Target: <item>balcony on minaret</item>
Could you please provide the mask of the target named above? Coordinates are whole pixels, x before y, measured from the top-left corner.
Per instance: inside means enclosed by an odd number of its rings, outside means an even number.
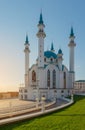
[[[71,27],[71,31],[69,39],[70,39],[70,41],[68,45],[70,47],[76,46],[75,41],[74,43],[75,35],[74,37],[73,27]]]
[[[45,32],[44,31],[45,26],[43,20],[42,14],[41,12],[39,21],[38,26],[38,30],[39,28],[37,35],[38,38],[42,37],[45,38],[46,36]]]
[[[24,45],[25,45],[24,53],[25,52],[30,52],[29,45],[30,45],[28,39],[28,35],[26,33],[26,40]]]

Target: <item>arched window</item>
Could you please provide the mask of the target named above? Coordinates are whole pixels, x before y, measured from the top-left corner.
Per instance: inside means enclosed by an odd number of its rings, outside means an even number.
[[[52,57],[51,59],[50,59],[52,63],[53,61]]]
[[[46,62],[46,58],[44,58],[45,63]]]
[[[50,87],[50,70],[48,70],[47,73],[47,86]]]
[[[66,88],[66,72],[64,72],[64,77],[63,75],[64,81],[64,88]]]
[[[36,73],[33,69],[32,74],[32,81],[35,82],[36,82]]]
[[[57,71],[53,70],[53,81],[52,79],[53,83],[53,88],[57,87],[56,86],[56,72]]]

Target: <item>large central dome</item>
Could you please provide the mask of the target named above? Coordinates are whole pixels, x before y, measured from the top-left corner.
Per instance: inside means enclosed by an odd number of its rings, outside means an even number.
[[[57,56],[54,52],[50,51],[45,51],[44,54],[45,57],[49,58],[53,57],[55,60],[57,57]]]

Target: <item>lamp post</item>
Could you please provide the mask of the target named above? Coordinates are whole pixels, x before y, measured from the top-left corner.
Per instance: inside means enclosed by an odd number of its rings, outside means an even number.
[[[36,108],[38,108],[39,99],[37,97],[36,100]]]
[[[54,90],[54,101],[56,101],[56,92],[58,91]]]
[[[41,100],[42,98],[42,112],[46,111],[45,110],[45,100],[46,100],[45,96],[42,96]]]

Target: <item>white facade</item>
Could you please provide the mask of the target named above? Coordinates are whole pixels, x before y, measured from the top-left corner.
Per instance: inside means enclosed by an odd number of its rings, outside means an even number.
[[[74,38],[73,29],[71,29],[70,40],[69,46],[70,50],[70,60],[69,67],[70,65],[69,71],[65,65],[63,65],[63,54],[61,49],[59,49],[57,54],[56,54],[52,42],[51,48],[50,50],[44,51],[44,39],[46,36],[44,29],[45,25],[44,25],[42,17],[42,12],[40,15],[40,21],[39,19],[37,38],[38,36],[38,59],[36,60],[36,64],[32,65],[31,69],[30,67],[29,69],[29,52],[30,54],[28,38],[26,35],[25,50],[24,49],[25,54],[25,87],[20,87],[19,90],[19,99],[28,100],[37,100],[35,99],[42,100],[40,99],[44,96],[46,99],[47,100],[54,100],[55,98],[59,98],[63,96],[67,96],[71,94],[73,87],[73,83],[75,78],[74,67],[74,48],[76,44],[74,42]]]

